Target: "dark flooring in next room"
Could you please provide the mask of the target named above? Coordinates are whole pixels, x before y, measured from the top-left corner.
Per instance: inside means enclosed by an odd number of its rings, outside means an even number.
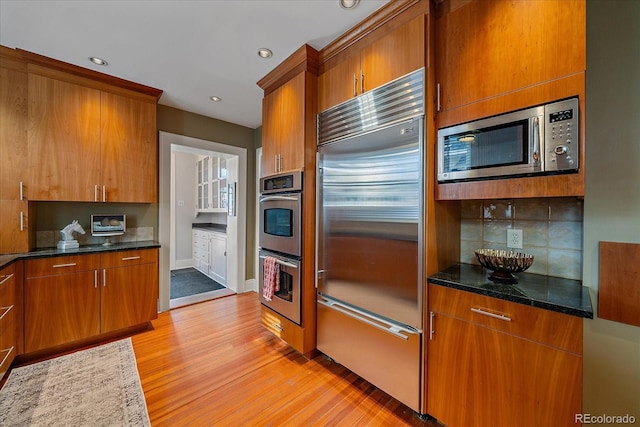
[[[215,281],[199,271],[193,268],[185,268],[187,269],[171,270],[171,288],[170,290],[171,308],[229,295],[234,293],[221,284]]]

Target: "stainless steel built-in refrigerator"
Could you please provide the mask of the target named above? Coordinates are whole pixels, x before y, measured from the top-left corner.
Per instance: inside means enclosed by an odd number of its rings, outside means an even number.
[[[422,366],[421,346],[423,323],[422,293],[423,289],[422,257],[423,181],[423,139],[422,70],[319,114],[318,184],[317,287],[318,316],[317,325],[317,346],[319,350],[420,413]]]

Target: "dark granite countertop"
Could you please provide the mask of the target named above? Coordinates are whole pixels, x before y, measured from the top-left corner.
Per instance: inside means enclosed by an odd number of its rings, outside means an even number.
[[[489,271],[478,265],[466,264],[461,263],[428,277],[428,282],[434,284],[471,292],[492,297],[575,316],[593,319],[593,309],[588,288],[582,285],[581,281],[549,276],[527,273],[517,273],[518,283],[514,284],[497,283],[488,279]]]
[[[208,231],[212,231],[217,232],[226,233],[226,228],[227,228],[226,224],[206,223],[192,223],[192,228],[200,229]]]
[[[81,246],[75,249],[60,250],[56,248],[45,248],[23,253],[0,255],[0,269],[17,260],[60,256],[71,255],[77,255],[106,252],[142,249],[160,248],[160,244],[155,241],[136,241],[134,242],[129,242],[115,243],[109,246],[104,246],[100,244]]]

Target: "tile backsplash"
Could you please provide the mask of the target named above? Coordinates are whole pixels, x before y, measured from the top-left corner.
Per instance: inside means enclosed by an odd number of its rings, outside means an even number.
[[[127,228],[123,235],[110,237],[111,242],[115,243],[122,242],[147,241],[153,240],[154,232],[154,227],[139,227],[137,228]],[[49,248],[56,247],[59,240],[61,240],[61,235],[59,230],[53,231],[36,231],[36,246],[38,249],[43,248]],[[101,244],[105,242],[105,237],[94,237],[89,230],[85,230],[85,234],[74,233],[74,237],[77,239],[80,246]]]
[[[460,262],[478,264],[473,250],[481,248],[507,249],[506,230],[510,228],[523,230],[523,249],[512,249],[534,255],[534,262],[527,272],[580,280],[582,271],[583,201],[576,198],[535,198],[526,199],[473,200],[461,202],[461,245]]]

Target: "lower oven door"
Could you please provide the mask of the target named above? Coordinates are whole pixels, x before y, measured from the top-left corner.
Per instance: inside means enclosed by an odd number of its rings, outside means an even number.
[[[279,254],[264,250],[260,250],[259,255],[259,298],[261,303],[297,324],[301,324],[301,263],[298,259],[289,258]],[[269,301],[265,296],[264,286],[265,282],[265,259],[268,257],[274,257],[279,268],[279,289],[274,291],[273,295]]]

